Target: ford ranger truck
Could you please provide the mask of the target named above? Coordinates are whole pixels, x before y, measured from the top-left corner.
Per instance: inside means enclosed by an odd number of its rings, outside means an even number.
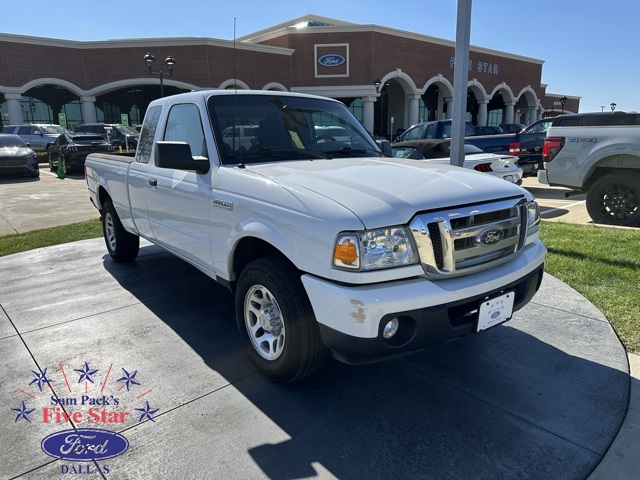
[[[93,153],[86,161],[86,177],[91,200],[100,211],[107,250],[115,262],[134,261],[142,237],[170,252],[230,289],[235,297],[236,322],[249,356],[259,371],[277,382],[293,382],[319,369],[328,353],[347,363],[365,363],[399,356],[500,324],[531,300],[542,280],[546,250],[539,238],[539,208],[531,194],[516,185],[468,169],[384,156],[364,128],[342,102],[321,97],[284,92],[215,90],[185,93],[153,101],[146,112],[135,158]],[[233,138],[234,131],[243,136],[240,142]],[[329,132],[340,131],[337,139]]]
[[[538,172],[539,183],[569,188],[575,191],[564,194],[568,196],[586,192],[586,205],[589,215],[595,223],[633,227],[640,227],[640,145],[637,140],[640,136],[640,126],[597,126],[551,127],[548,131],[543,150],[544,169]]]

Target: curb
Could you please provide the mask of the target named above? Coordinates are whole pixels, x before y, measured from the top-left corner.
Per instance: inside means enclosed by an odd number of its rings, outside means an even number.
[[[630,381],[629,403],[625,417],[618,433],[613,442],[600,463],[588,478],[590,480],[602,480],[638,478],[640,470],[640,428],[640,356],[632,353],[628,353]]]

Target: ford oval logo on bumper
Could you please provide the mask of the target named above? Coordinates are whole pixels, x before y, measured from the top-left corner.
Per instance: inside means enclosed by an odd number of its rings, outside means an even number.
[[[80,428],[76,430],[64,430],[49,435],[42,440],[41,445],[42,450],[48,455],[55,458],[78,462],[109,459],[123,454],[129,448],[129,442],[124,436],[116,432],[106,430],[86,428]]]
[[[496,228],[491,228],[483,231],[476,237],[476,242],[481,245],[490,246],[495,244],[499,242],[504,238],[504,234],[503,230]]]

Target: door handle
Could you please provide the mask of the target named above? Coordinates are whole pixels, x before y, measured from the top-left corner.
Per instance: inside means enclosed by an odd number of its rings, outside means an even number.
[[[155,187],[157,187],[157,179],[153,178],[149,178],[148,181],[149,185]]]

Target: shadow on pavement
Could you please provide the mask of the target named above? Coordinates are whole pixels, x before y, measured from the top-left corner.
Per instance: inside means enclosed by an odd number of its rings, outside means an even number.
[[[319,373],[294,385],[277,385],[257,374],[244,352],[235,324],[232,294],[195,269],[163,253],[141,257],[131,265],[114,264],[107,256],[103,268],[161,322],[170,327],[205,364],[232,386],[201,385],[201,394],[164,413],[168,417],[184,411],[189,420],[176,421],[171,432],[158,433],[154,445],[174,442],[172,449],[157,451],[151,473],[169,472],[173,461],[185,450],[201,464],[191,464],[189,474],[196,475],[223,464],[230,478],[243,478],[256,464],[269,479],[290,479],[314,476],[343,478],[585,478],[601,460],[621,424],[628,401],[629,379],[627,373],[582,356],[597,344],[596,329],[610,327],[587,317],[533,302],[508,324],[400,359],[366,366],[348,366],[330,359]],[[239,408],[236,391],[267,417],[266,422],[245,407]],[[192,365],[176,357],[170,368],[188,373]],[[246,450],[255,464],[249,465],[237,453]],[[581,343],[587,329],[595,336]],[[186,390],[189,376],[184,374],[185,385],[172,385]],[[143,431],[145,424],[126,429]]]

